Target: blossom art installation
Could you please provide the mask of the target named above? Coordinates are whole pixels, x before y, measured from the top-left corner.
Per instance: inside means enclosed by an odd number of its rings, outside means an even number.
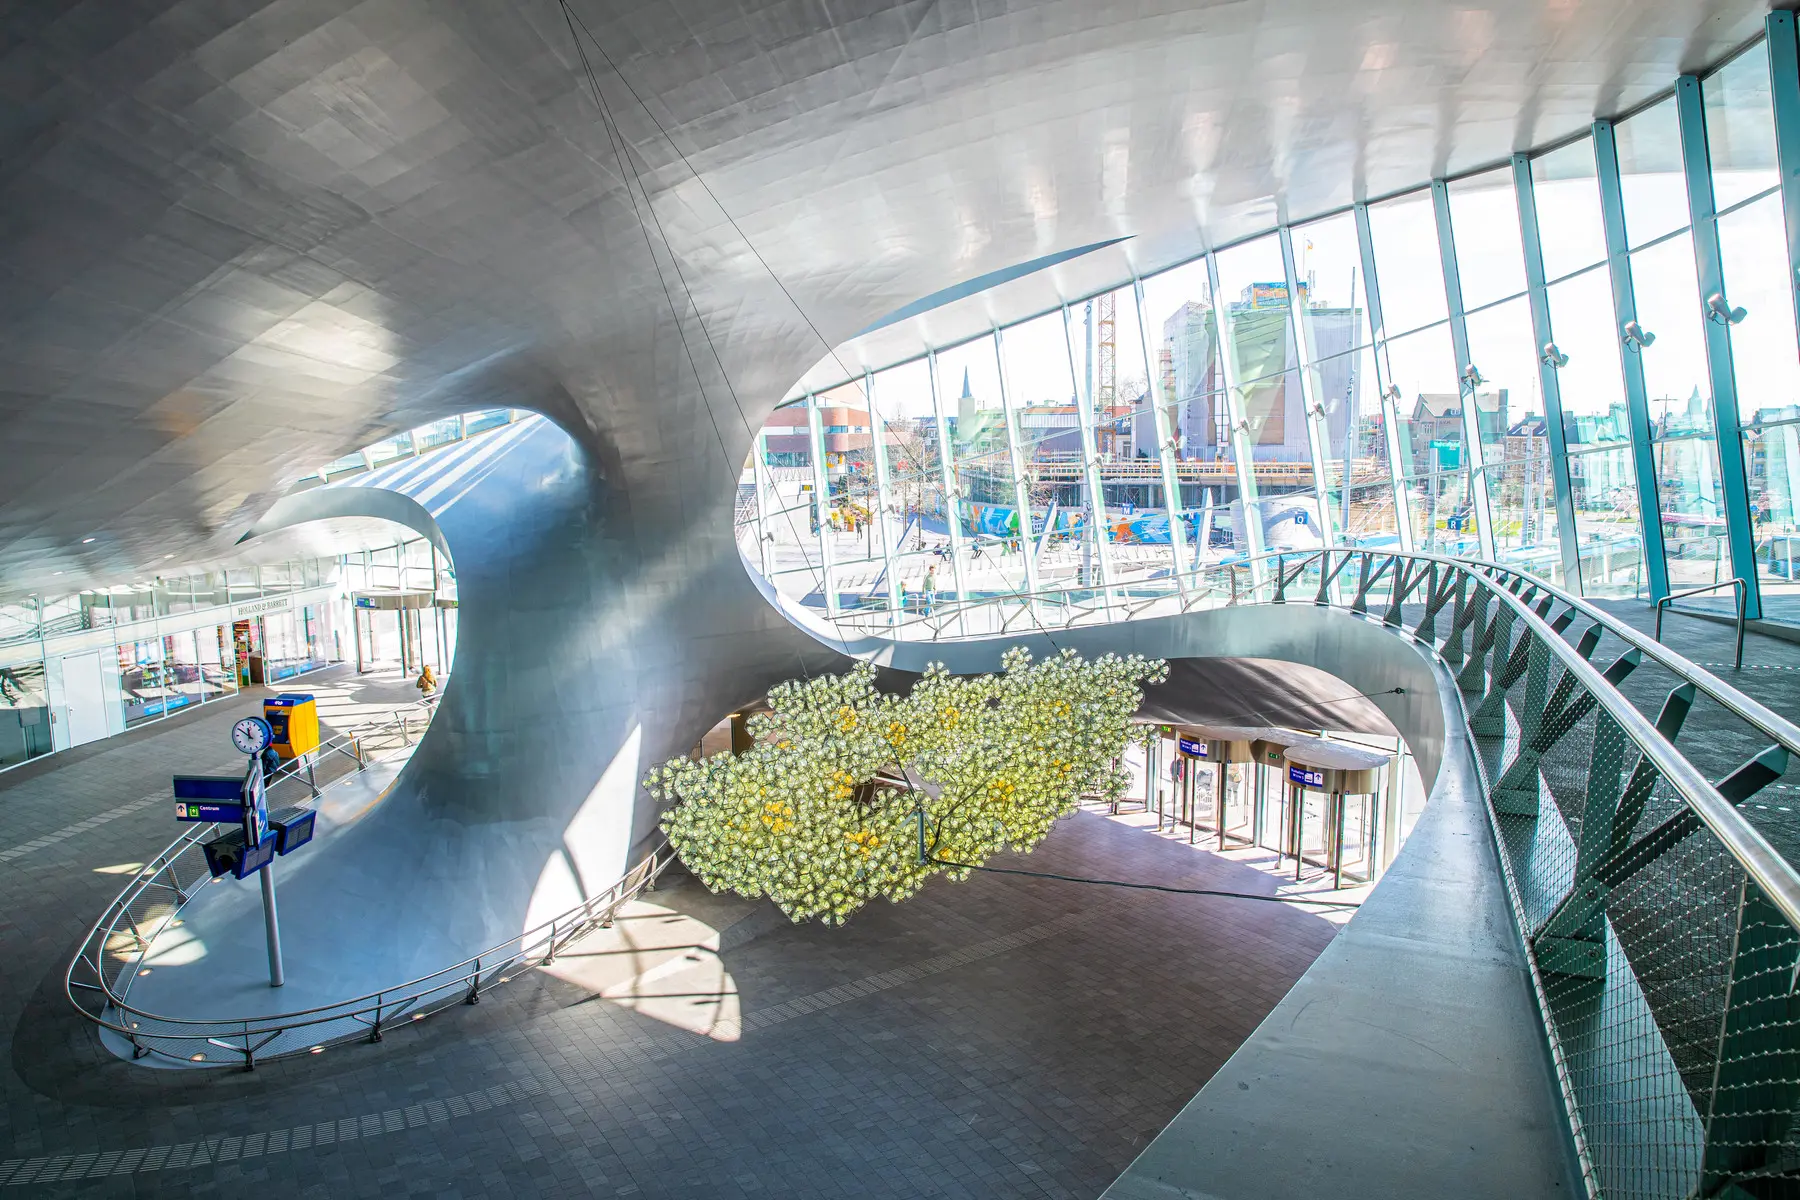
[[[796,922],[814,917],[838,924],[874,897],[903,900],[939,871],[959,880],[984,861],[995,852],[1031,850],[1086,794],[1116,800],[1126,783],[1116,763],[1126,744],[1143,685],[1167,678],[1163,661],[1108,655],[1089,663],[1070,650],[1035,665],[1027,651],[1017,647],[1003,655],[1001,674],[957,678],[933,663],[905,697],[877,692],[873,667],[781,685],[769,692],[771,711],[748,718],[753,745],[743,754],[674,759],[651,772],[645,782],[653,797],[673,803],[661,825],[686,866],[711,890],[769,897]],[[920,850],[920,810],[924,815],[924,854]]]

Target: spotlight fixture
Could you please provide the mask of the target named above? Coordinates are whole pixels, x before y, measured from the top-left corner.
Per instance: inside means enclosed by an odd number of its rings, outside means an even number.
[[[1721,293],[1715,293],[1707,299],[1708,319],[1718,324],[1733,326],[1741,323],[1747,315],[1747,310],[1742,307],[1731,307]]]
[[[1566,367],[1569,361],[1569,356],[1561,351],[1554,341],[1545,343],[1541,351],[1540,360],[1546,365],[1556,368]]]
[[[1472,388],[1478,387],[1487,382],[1473,363],[1465,364],[1462,374],[1462,380]]]
[[[1635,351],[1652,345],[1656,339],[1656,335],[1643,329],[1637,321],[1633,320],[1625,323],[1621,331],[1621,339],[1624,344]]]
[[[1397,403],[1401,400],[1401,390],[1397,384],[1390,384],[1385,393],[1386,397],[1390,400]]]

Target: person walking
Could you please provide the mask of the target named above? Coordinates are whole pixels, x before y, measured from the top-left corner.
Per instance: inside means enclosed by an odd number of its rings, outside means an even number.
[[[430,665],[428,664],[423,667],[414,685],[421,693],[422,699],[430,698],[434,693],[437,687],[437,679]]]
[[[934,606],[936,590],[935,567],[928,568],[924,581],[922,601],[924,613],[929,616]]]

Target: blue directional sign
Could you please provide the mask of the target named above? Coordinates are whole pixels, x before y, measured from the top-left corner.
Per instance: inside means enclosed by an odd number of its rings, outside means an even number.
[[[1320,788],[1324,787],[1325,775],[1323,770],[1309,768],[1301,766],[1290,765],[1288,773],[1291,782],[1307,787]]]
[[[224,801],[238,803],[243,800],[244,782],[242,776],[190,776],[178,775],[173,777],[172,791],[177,800]]]
[[[1200,758],[1208,758],[1207,743],[1203,740],[1184,737],[1178,738],[1178,749],[1183,754]]]
[[[241,824],[246,806],[235,803],[205,802],[190,802],[178,801],[176,805],[176,820],[187,822],[207,822]]]

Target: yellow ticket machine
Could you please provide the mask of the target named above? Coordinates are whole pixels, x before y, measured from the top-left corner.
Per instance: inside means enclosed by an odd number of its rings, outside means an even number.
[[[293,760],[318,749],[320,738],[315,699],[311,694],[283,693],[264,701],[264,716],[272,729],[271,745],[283,760]]]

